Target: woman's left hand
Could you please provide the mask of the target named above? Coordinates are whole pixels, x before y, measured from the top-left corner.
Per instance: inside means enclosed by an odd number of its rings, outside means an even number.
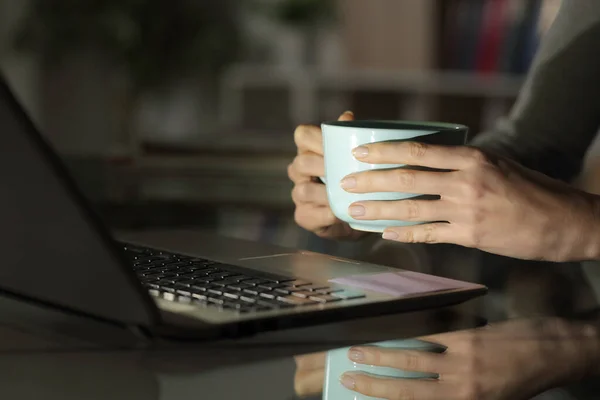
[[[373,346],[355,347],[349,350],[349,358],[357,363],[387,367],[417,372],[438,374],[439,379],[413,379],[377,378],[373,376],[354,372],[345,373],[341,378],[342,384],[352,390],[371,397],[395,400],[525,400],[547,390],[576,380],[587,373],[589,365],[594,363],[598,338],[582,326],[576,326],[558,319],[513,321],[480,329],[441,334],[423,338],[422,340],[446,346],[447,350],[443,354],[382,348]]]
[[[363,162],[373,164],[405,164],[411,166],[431,168],[448,172],[404,168],[368,171],[347,176],[341,183],[345,190],[352,193],[400,192],[441,196],[438,200],[411,199],[396,201],[372,201],[355,203],[350,206],[349,215],[358,220],[400,220],[426,223],[407,227],[389,227],[384,233],[383,238],[402,242],[451,243],[480,249],[488,252],[516,258],[555,261],[576,261],[600,258],[600,197],[583,192],[561,182],[525,168],[507,159],[492,156],[479,149],[465,146],[450,147],[411,142],[381,142],[362,146],[354,150],[354,157]],[[433,223],[427,221],[445,221]]]

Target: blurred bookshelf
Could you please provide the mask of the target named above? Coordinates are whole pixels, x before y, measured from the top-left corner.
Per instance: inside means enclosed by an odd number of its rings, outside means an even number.
[[[316,239],[295,226],[290,192],[293,187],[287,178],[287,166],[296,154],[292,133],[296,125],[334,119],[344,110],[352,109],[360,119],[388,119],[433,120],[461,123],[470,126],[471,136],[491,128],[496,119],[506,114],[516,99],[541,38],[556,15],[560,1],[550,0],[374,0],[367,3],[361,0],[341,0],[340,7],[356,7],[355,11],[345,9],[344,15],[354,15],[342,30],[341,46],[345,47],[350,59],[340,65],[316,65],[243,62],[230,66],[221,77],[217,101],[218,129],[213,134],[191,133],[177,139],[142,132],[130,154],[121,154],[98,163],[96,167],[81,167],[88,162],[78,157],[71,157],[74,169],[108,218],[128,228],[155,225],[202,225],[228,235],[335,252],[338,247]],[[369,14],[387,17],[386,28],[372,29],[367,20],[359,33],[355,25],[365,14],[359,7],[378,6],[380,11]],[[389,39],[378,47],[381,57],[373,57],[373,47],[380,38],[370,33]],[[390,5],[402,16],[386,15]],[[351,48],[358,34],[361,44]],[[386,56],[397,52],[386,65]]]

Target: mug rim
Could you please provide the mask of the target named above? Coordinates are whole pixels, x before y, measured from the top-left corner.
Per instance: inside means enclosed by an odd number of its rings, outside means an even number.
[[[355,120],[351,121],[331,121],[323,122],[321,126],[329,126],[373,130],[430,130],[432,129],[438,131],[468,131],[468,127],[464,125],[460,124],[443,122],[431,121],[391,120]]]

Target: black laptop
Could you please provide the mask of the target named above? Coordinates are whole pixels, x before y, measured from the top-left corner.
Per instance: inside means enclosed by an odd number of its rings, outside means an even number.
[[[178,252],[168,248],[150,247],[143,243],[124,243],[115,239],[92,211],[59,158],[40,134],[11,91],[6,81],[0,77],[0,179],[0,247],[2,258],[0,269],[0,291],[6,295],[33,304],[141,332],[148,338],[207,338],[244,336],[263,331],[445,306],[462,302],[485,293],[485,286],[456,281],[443,280],[427,275],[402,275],[403,271],[304,251],[261,245],[262,252],[258,255],[230,239],[214,236],[192,252]],[[406,283],[429,280],[433,289],[426,292],[403,292],[361,284],[381,274],[390,274]]]

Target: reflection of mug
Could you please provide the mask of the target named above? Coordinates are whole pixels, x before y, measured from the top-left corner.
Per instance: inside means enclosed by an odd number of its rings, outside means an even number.
[[[381,232],[387,227],[413,225],[415,222],[378,220],[372,221],[359,221],[352,218],[348,212],[349,206],[356,201],[379,200],[399,200],[419,196],[419,194],[400,193],[396,192],[356,194],[346,192],[340,185],[341,180],[349,174],[370,170],[397,168],[406,166],[401,164],[381,165],[368,164],[355,159],[352,152],[355,148],[363,144],[386,141],[406,141],[413,140],[425,143],[445,145],[461,145],[465,144],[468,128],[464,126],[446,123],[440,123],[389,121],[337,121],[322,124],[325,165],[327,193],[330,205],[337,218],[350,224],[353,229],[366,231]],[[424,193],[421,195],[432,195],[432,193]]]
[[[377,400],[375,399],[352,391],[344,387],[340,381],[340,377],[346,372],[358,372],[385,377],[412,379],[435,379],[438,375],[425,373],[407,371],[391,368],[359,364],[350,360],[348,356],[349,347],[333,350],[327,353],[324,385],[323,392],[323,400]],[[369,346],[375,346],[388,348],[405,349],[441,353],[445,351],[445,347],[436,344],[414,339],[408,340],[395,340],[376,343]]]

